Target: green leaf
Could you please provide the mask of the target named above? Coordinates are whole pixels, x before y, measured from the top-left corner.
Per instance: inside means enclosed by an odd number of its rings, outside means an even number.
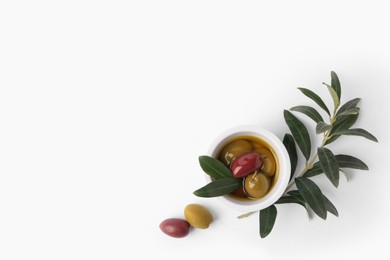
[[[324,172],[323,171],[319,162],[316,162],[312,167],[312,168],[306,171],[303,176],[308,177],[312,177],[320,174]]]
[[[282,196],[279,200],[274,203],[277,204],[288,204],[293,203],[298,204],[306,208],[305,205],[305,203],[298,199],[293,196]]]
[[[318,156],[321,167],[325,174],[335,187],[338,187],[339,183],[339,168],[338,163],[335,157],[332,152],[328,149],[323,147],[319,147],[317,151],[318,151]]]
[[[335,132],[340,131],[347,129],[348,129],[355,124],[359,115],[357,114],[352,114],[354,115],[341,116],[336,118],[336,120],[333,125],[332,129],[330,133],[330,139],[328,139],[325,143],[325,145],[329,144],[336,140],[341,136],[337,134],[335,134]]]
[[[217,179],[209,183],[203,187],[193,192],[193,194],[199,197],[216,197],[228,194],[241,187],[242,185],[242,180],[240,179],[233,178],[227,177],[229,178],[223,178]]]
[[[331,136],[325,143],[324,146],[329,144],[333,142],[339,138],[341,136],[339,135],[335,135]]]
[[[328,198],[324,195],[323,195],[325,203],[326,210],[330,213],[338,217],[338,212],[336,208]]]
[[[304,204],[306,203],[304,199],[298,190],[292,190],[287,193],[292,196],[298,200],[302,203]]]
[[[291,164],[291,168],[290,179],[291,180],[294,175],[297,165],[298,160],[296,146],[295,147],[295,142],[293,136],[289,134],[285,134],[284,138],[283,139],[283,143],[289,155],[290,160]]]
[[[306,203],[304,199],[298,190],[293,190],[288,192],[288,194],[291,196],[284,196],[279,199],[276,203],[277,205],[279,201],[283,201],[282,202],[278,204],[287,203],[297,203],[305,207],[306,209],[305,203]],[[336,208],[331,202],[324,194],[323,196],[325,203],[325,207],[327,211],[336,216],[338,216],[338,213]],[[289,202],[290,198],[288,197],[294,197],[295,200],[299,202],[297,202],[293,201]]]
[[[354,98],[356,99],[353,99],[347,102],[342,106],[339,108],[336,114],[336,116],[338,116],[342,113],[346,111],[356,107],[360,101],[362,99],[358,98]]]
[[[333,126],[331,133],[332,134],[334,134],[336,132],[343,130],[348,129],[356,123],[358,116],[358,114],[351,114],[353,115],[342,116],[338,117],[334,123]]]
[[[300,193],[304,199],[313,211],[320,217],[325,220],[327,216],[327,214],[325,202],[323,195],[320,189],[314,182],[307,178],[303,177],[299,177],[295,179],[296,181],[296,185]]]
[[[322,84],[326,85],[331,96],[334,103],[334,107],[337,109],[338,108],[340,104],[340,100],[336,92],[332,87],[332,86],[329,85],[325,83]]]
[[[340,154],[336,155],[335,156],[335,157],[339,166],[339,168],[349,168],[363,170],[367,170],[369,169],[367,165],[364,162],[357,158],[349,155]],[[319,162],[316,162],[311,169],[310,169],[302,176],[309,178],[323,173],[325,171],[323,171]]]
[[[323,133],[333,128],[332,127],[332,126],[327,124],[323,122],[318,122],[316,126],[316,133],[318,134]]]
[[[316,94],[312,91],[308,89],[304,88],[298,88],[302,93],[317,103],[321,108],[325,110],[325,111],[330,117],[330,113],[329,110],[321,98]]]
[[[337,216],[338,216],[338,213],[336,208],[335,207],[325,195],[323,195],[323,196],[325,203],[325,207],[327,211]],[[298,190],[291,190],[293,191],[289,191],[288,194],[295,198],[295,199],[301,203],[300,205],[303,205],[306,209],[306,203],[304,199]]]
[[[352,115],[356,115],[360,113],[360,109],[359,107],[355,107],[344,111],[337,115],[339,116]]]
[[[362,170],[367,170],[369,169],[367,165],[364,162],[357,158],[349,155],[341,154],[337,154],[339,155],[335,155],[337,161],[340,168],[350,168]]]
[[[199,162],[201,167],[205,173],[212,177],[216,179],[221,178],[230,177],[234,178],[231,172],[223,163],[216,159],[212,157],[205,155],[201,156],[199,156]]]
[[[331,86],[333,90],[334,90],[337,95],[339,101],[341,98],[341,85],[339,79],[337,75],[334,71],[331,71]]]
[[[264,238],[269,235],[269,234],[272,230],[276,219],[277,214],[277,210],[275,206],[273,205],[272,205],[267,208],[260,210],[259,217],[260,227],[260,231],[259,231],[261,238]]]
[[[373,135],[367,131],[363,129],[359,128],[355,128],[353,129],[349,129],[339,130],[334,132],[334,135],[349,135],[360,136],[368,139],[375,142],[378,142],[377,138]]]
[[[319,113],[318,111],[313,108],[309,106],[305,106],[301,105],[303,106],[297,106],[290,108],[291,111],[295,111],[300,112],[306,115],[316,122],[316,123],[324,121],[322,117]]]
[[[308,159],[309,161],[311,150],[311,146],[310,137],[308,132],[304,124],[298,119],[290,112],[288,110],[284,110],[284,117],[287,124],[295,140],[303,154],[307,161]]]

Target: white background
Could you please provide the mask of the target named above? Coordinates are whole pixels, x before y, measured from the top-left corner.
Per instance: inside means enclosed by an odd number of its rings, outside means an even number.
[[[385,1],[211,1],[0,1],[0,259],[263,259],[355,259],[389,257],[388,242],[390,212],[389,207],[389,132],[390,41],[388,30],[390,19]],[[214,199],[200,199],[191,194],[194,190],[204,185],[204,177],[197,160],[217,135],[228,128],[242,124],[257,124],[269,129],[282,138],[287,129],[283,119],[283,110],[296,105],[315,105],[296,89],[301,86],[309,88],[320,94],[329,105],[331,100],[321,81],[330,82],[330,70],[338,72],[342,85],[342,102],[361,96],[361,115],[356,125],[368,130],[378,137],[379,144],[357,137],[343,137],[330,146],[335,153],[346,153],[360,158],[370,166],[369,172],[349,170],[350,182],[342,180],[337,190],[322,175],[314,179],[339,210],[339,219],[330,214],[326,222],[315,216],[309,221],[303,209],[295,205],[280,205],[274,230],[265,240],[258,237],[258,216],[237,220],[239,213],[231,210]],[[215,220],[208,230],[194,230],[184,239],[174,239],[163,234],[159,229],[159,223],[167,217],[183,217],[183,209],[189,203],[203,203],[214,213]],[[320,138],[311,130],[314,148]],[[300,115],[310,129],[315,126],[311,121]]]

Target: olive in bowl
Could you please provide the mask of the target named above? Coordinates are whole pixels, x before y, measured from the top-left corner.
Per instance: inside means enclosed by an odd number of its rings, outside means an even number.
[[[230,169],[234,178],[242,179],[242,188],[223,196],[218,197],[222,202],[232,208],[242,212],[255,211],[263,209],[275,203],[282,195],[287,187],[290,176],[290,160],[286,149],[281,141],[276,135],[269,131],[258,126],[253,126],[248,125],[234,127],[225,131],[218,136],[211,145],[208,151],[208,155],[221,161],[224,165]],[[204,174],[208,183],[213,181],[211,176]]]

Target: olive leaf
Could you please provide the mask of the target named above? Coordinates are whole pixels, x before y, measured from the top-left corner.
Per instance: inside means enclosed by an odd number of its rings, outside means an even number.
[[[324,147],[320,147],[317,151],[318,152],[318,156],[321,167],[325,174],[335,187],[338,187],[339,183],[339,166],[337,161],[335,157],[332,152],[328,149]]]
[[[275,203],[276,204],[286,204],[293,203],[298,204],[306,208],[305,203],[302,201],[293,196],[283,196],[279,198]]]
[[[337,95],[339,101],[341,98],[341,85],[337,74],[333,71],[331,71],[331,87],[335,92]]]
[[[355,115],[360,113],[360,109],[359,107],[356,107],[349,109],[342,112],[337,116],[354,115]]]
[[[330,132],[330,138],[326,141],[324,145],[327,145],[338,139],[340,136],[339,134],[335,134],[335,132],[339,132],[349,128],[355,124],[358,118],[359,114],[351,114],[353,115],[348,115],[344,116],[336,117],[336,121],[334,123]]]
[[[332,127],[332,126],[323,122],[318,122],[316,126],[316,133],[318,134],[323,133],[333,128]]]
[[[260,210],[259,215],[259,223],[260,221],[259,228],[259,233],[261,238],[264,238],[269,235],[269,234],[272,230],[276,219],[277,214],[277,210],[275,206],[273,205],[270,206],[264,209]]]
[[[351,109],[356,107],[360,101],[362,99],[358,98],[354,98],[356,99],[353,99],[347,102],[339,108],[336,114],[336,116],[338,116],[344,112]]]
[[[288,110],[284,110],[284,116],[286,123],[288,126],[295,140],[303,154],[307,161],[308,159],[309,161],[311,150],[311,143],[309,134],[304,124],[289,111]]]
[[[339,155],[335,155],[335,157],[337,161],[340,168],[350,168],[363,170],[367,170],[369,169],[367,165],[364,162],[357,158],[349,155],[341,154],[337,154]]]
[[[292,190],[287,193],[288,194],[292,196],[301,202],[301,203],[305,204],[306,203],[300,192],[297,190]]]
[[[205,155],[201,155],[203,156],[199,156],[199,161],[200,165],[204,172],[215,179],[229,177],[233,177],[233,176],[231,172],[223,163],[216,159],[212,157]]]
[[[336,109],[338,108],[340,104],[340,100],[337,93],[336,92],[332,87],[332,86],[329,85],[325,83],[322,84],[326,85],[331,96],[334,103],[335,110]]]
[[[338,216],[338,213],[336,208],[328,198],[324,195],[323,196],[325,202],[325,206],[326,210],[336,216]],[[298,201],[304,205],[306,203],[304,199],[298,190],[291,190],[293,191],[289,191],[288,194],[295,198]]]
[[[296,146],[295,147],[295,142],[293,136],[289,134],[285,134],[285,135],[283,139],[283,143],[289,155],[291,166],[290,181],[294,175],[297,165],[298,160]]]
[[[367,165],[364,162],[357,158],[349,155],[341,154],[337,154],[339,155],[335,155],[335,157],[339,166],[339,168],[349,168],[363,170],[367,170],[369,169]],[[313,164],[312,168],[311,168],[305,172],[303,176],[308,177],[312,177],[323,173],[323,171],[319,162],[317,162]]]
[[[330,114],[329,110],[323,100],[316,94],[312,91],[306,88],[298,88],[302,93],[314,101],[330,116]]]
[[[228,194],[234,191],[242,186],[242,181],[241,179],[231,178],[227,177],[229,178],[220,178],[213,181],[209,183],[203,187],[193,192],[193,194],[199,197],[216,197]]]
[[[328,212],[338,217],[338,212],[336,208],[328,198],[324,195],[323,195],[325,203],[325,205],[327,212]]]
[[[295,111],[300,112],[306,115],[316,122],[316,123],[324,121],[322,117],[317,110],[309,106],[305,106],[301,105],[303,106],[297,106],[290,108],[291,111]]]
[[[323,171],[320,164],[318,163],[320,162],[317,162],[313,164],[313,166],[304,173],[303,176],[308,177],[312,177],[320,174],[324,172]]]
[[[355,124],[358,118],[358,114],[353,114],[351,115],[341,116],[336,118],[336,120],[333,125],[332,129],[331,134],[335,134],[335,132],[341,131],[347,129],[348,129]]]
[[[341,136],[339,135],[333,135],[329,137],[324,144],[324,146],[325,146],[333,142],[339,138]]]
[[[299,178],[295,178],[296,184],[297,187],[300,193],[311,209],[320,217],[325,220],[327,216],[327,214],[325,202],[323,195],[320,189],[314,182],[309,179],[305,177],[297,177]]]
[[[355,128],[353,129],[347,129],[335,131],[333,134],[336,135],[349,135],[360,136],[368,139],[375,142],[378,142],[377,138],[373,135],[367,131],[363,129],[359,128]]]

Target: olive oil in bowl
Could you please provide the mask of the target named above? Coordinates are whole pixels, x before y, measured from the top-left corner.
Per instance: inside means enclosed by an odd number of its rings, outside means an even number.
[[[229,196],[237,200],[244,201],[257,200],[262,198],[267,195],[269,191],[271,191],[277,181],[279,174],[279,164],[278,159],[274,150],[267,142],[257,137],[249,135],[237,136],[227,141],[218,152],[216,158],[232,170],[232,165],[234,168],[234,161],[238,158],[244,161],[244,163],[249,163],[250,158],[245,158],[245,156],[254,154],[260,156],[261,166],[253,172],[242,178],[242,187],[229,194]]]
[[[252,125],[241,125],[226,130],[218,135],[211,144],[208,150],[207,155],[221,161],[224,165],[230,169],[231,175],[242,183],[242,188],[225,195],[217,197],[218,200],[235,210],[243,212],[257,211],[268,207],[273,204],[282,196],[286,189],[291,175],[291,165],[289,156],[285,147],[281,140],[273,133],[261,127]],[[204,175],[207,183],[213,182],[213,178],[207,174]]]

